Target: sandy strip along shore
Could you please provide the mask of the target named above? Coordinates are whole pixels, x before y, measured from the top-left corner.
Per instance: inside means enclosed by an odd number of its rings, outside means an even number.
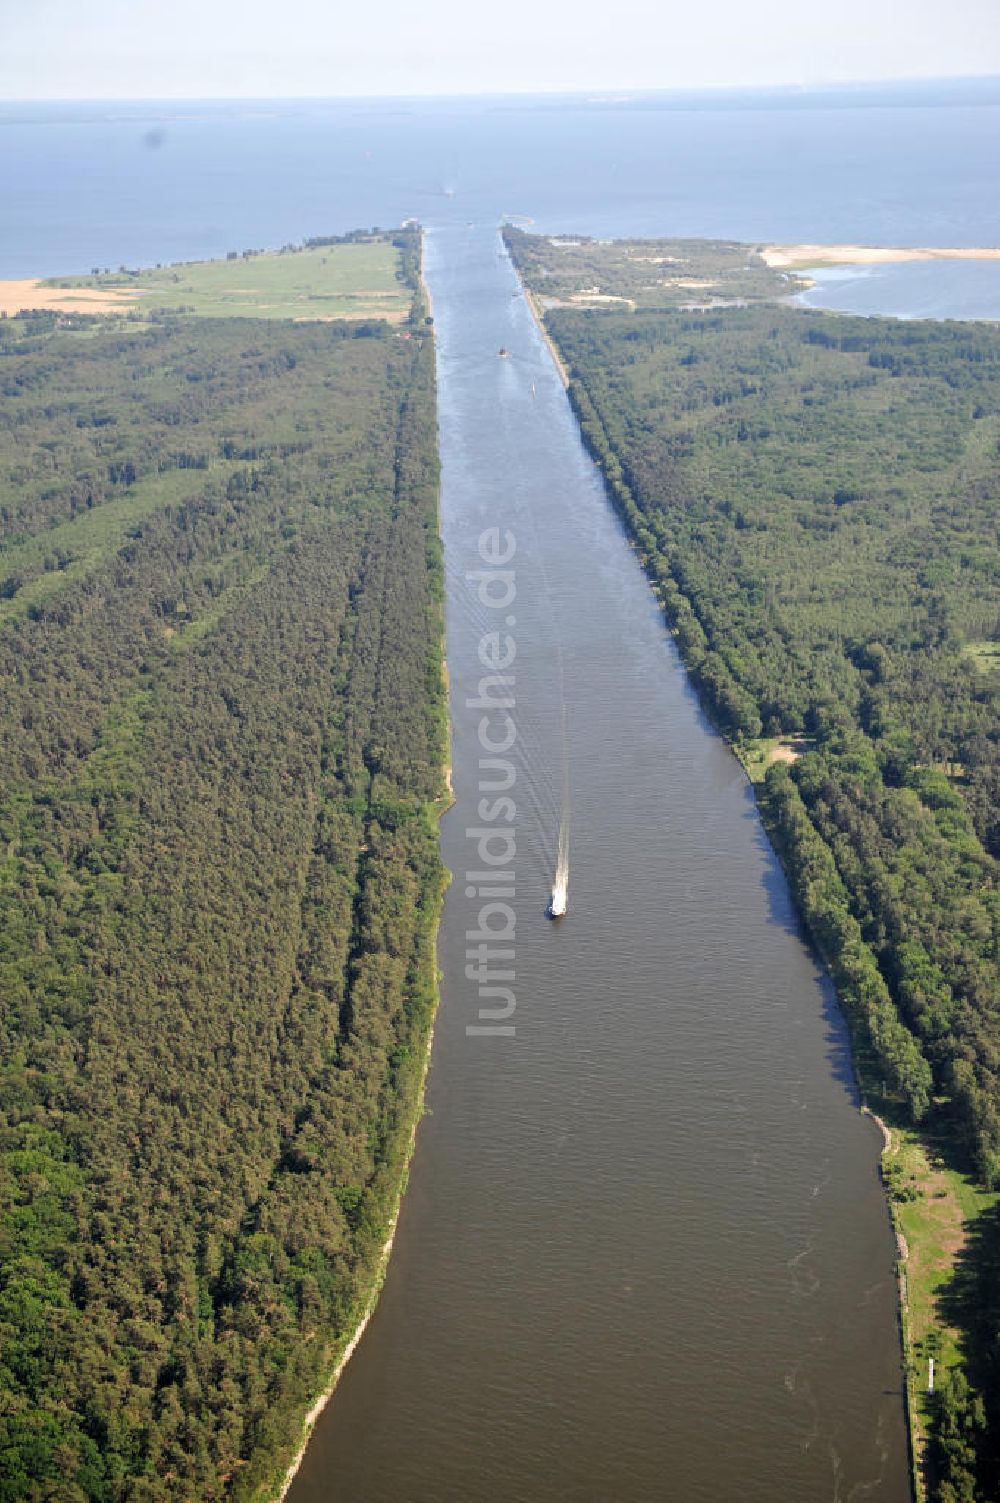
[[[526,302],[538,329],[549,350],[563,386],[568,390],[570,382],[569,373],[556,346],[545,325],[543,314],[534,295],[518,275]]]
[[[939,260],[1000,260],[1000,248],[912,248],[876,247],[845,244],[835,245],[812,244],[780,245],[774,244],[763,247],[760,253],[766,264],[774,268],[796,268],[826,265],[874,265],[888,263]]]

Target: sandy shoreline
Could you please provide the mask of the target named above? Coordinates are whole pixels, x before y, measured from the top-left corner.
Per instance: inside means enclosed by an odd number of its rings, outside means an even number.
[[[344,1370],[359,1345],[377,1306],[388,1267],[408,1179],[418,1127],[424,1112],[426,1081],[432,1054],[434,1030],[432,1022],[428,1035],[417,1099],[417,1108],[410,1136],[406,1170],[400,1185],[398,1198],[386,1241],[382,1247],[370,1295],[362,1315],[336,1365],[328,1383],[305,1416],[301,1443],[287,1471],[274,1503],[284,1503],[305,1456],[315,1424],[333,1395]]]
[[[963,248],[907,247],[900,248],[837,244],[802,243],[793,245],[772,244],[761,247],[760,255],[771,268],[788,270],[818,266],[863,265],[940,260],[986,261],[1000,260],[1000,247]],[[46,311],[70,313],[106,314],[132,310],[137,306],[139,293],[131,288],[93,287],[62,288],[45,285],[41,278],[0,279],[0,315],[12,316],[23,311]],[[545,330],[540,309],[532,294],[524,289],[532,313],[556,360],[564,385],[568,385],[567,374]],[[433,306],[421,266],[420,281],[426,299],[429,317],[433,317]],[[404,319],[405,315],[394,311],[386,316],[392,321]],[[629,301],[591,296],[588,301]]]
[[[1000,260],[1000,248],[912,248],[877,247],[848,244],[808,244],[786,245],[773,244],[762,247],[760,254],[767,265],[776,269],[788,269],[828,265],[874,265],[890,263],[941,260]]]
[[[387,1239],[381,1250],[374,1287],[370,1299],[362,1317],[334,1370],[327,1387],[317,1399],[305,1417],[303,1437],[300,1447],[286,1473],[275,1503],[284,1503],[307,1450],[315,1423],[332,1396],[343,1372],[358,1346],[375,1310],[390,1257],[401,1205],[401,1196]]]
[[[432,295],[424,273],[424,240],[422,235],[421,242],[419,277],[419,285],[424,295],[427,316],[433,325],[434,312]]]
[[[543,317],[534,296],[518,274],[518,279],[521,284],[528,307],[539,331],[551,355],[564,388],[568,390],[570,383],[569,373],[554,342],[546,329]]]
[[[386,1240],[381,1250],[369,1297],[361,1317],[340,1357],[326,1386],[305,1416],[301,1444],[287,1470],[275,1503],[284,1503],[305,1456],[316,1422],[333,1395],[344,1370],[359,1345],[376,1308],[388,1268],[404,1197],[408,1185],[409,1171],[415,1149],[417,1130],[425,1110],[426,1082],[432,1056],[435,1023],[432,1019],[427,1038],[420,1081],[417,1092],[415,1114],[410,1134],[406,1168],[400,1183],[396,1205]],[[438,820],[454,802],[450,740],[443,769],[448,798],[439,802]],[[446,697],[450,694],[450,683],[444,641],[442,637],[441,671]],[[440,925],[439,911],[434,944],[435,977],[437,977],[437,935]]]

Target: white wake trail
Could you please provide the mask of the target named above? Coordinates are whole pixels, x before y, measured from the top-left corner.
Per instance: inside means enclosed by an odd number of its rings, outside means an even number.
[[[556,918],[564,916],[568,908],[570,813],[569,745],[564,672],[561,644],[556,637],[560,690],[562,747],[562,781],[561,804],[556,867],[548,910],[549,917]]]

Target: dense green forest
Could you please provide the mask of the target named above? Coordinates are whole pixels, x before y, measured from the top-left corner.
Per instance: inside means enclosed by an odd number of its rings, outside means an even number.
[[[367,1299],[405,1170],[435,998],[434,937],[442,886],[435,814],[442,787],[444,717],[432,340],[385,325],[169,318],[140,325],[38,315],[0,322],[0,1490],[1,1500],[247,1499],[271,1496],[300,1438],[303,1418]]]
[[[834,977],[852,1024],[865,1081],[893,1109],[991,1189],[1000,1187],[1000,861],[1000,583],[997,524],[1000,481],[1000,333],[988,326],[837,317],[765,303],[700,313],[551,310],[545,321],[570,372],[570,392],[584,435],[659,595],[682,656],[713,718],[749,762],[781,743],[790,760],[772,762],[758,791],[766,822],[788,870],[801,912]],[[932,1486],[941,1503],[1000,1496],[1000,1245],[993,1216],[976,1227],[943,1317],[962,1328],[971,1392],[959,1376],[945,1386],[933,1411]],[[508,246],[537,292],[539,256],[558,268],[563,251],[508,231]],[[618,287],[611,260],[601,285]]]

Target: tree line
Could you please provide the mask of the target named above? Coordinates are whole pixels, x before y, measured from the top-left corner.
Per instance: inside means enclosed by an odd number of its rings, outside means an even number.
[[[64,328],[36,319],[9,321],[0,340],[0,575],[11,581],[0,623],[0,1499],[253,1499],[272,1493],[300,1437],[302,1420],[365,1303],[403,1176],[435,996],[434,936],[442,886],[434,806],[442,791],[441,574],[436,525],[437,472],[432,344],[377,328],[172,319],[153,329]]]
[[[801,912],[839,988],[864,1074],[986,1186],[1000,1188],[1000,899],[1000,680],[989,648],[1000,636],[995,519],[1000,462],[1000,336],[989,326],[853,318],[761,304],[695,313],[550,310],[546,322],[571,373],[570,395],[583,432],[660,598],[686,664],[714,720],[744,755],[769,738],[786,737],[804,754],[770,767],[759,795],[765,821],[785,864]],[[1000,1304],[994,1222],[978,1231],[955,1315],[969,1338],[968,1378],[946,1384],[935,1413],[934,1496],[943,1503],[995,1496],[1000,1486]],[[533,264],[508,232],[508,245],[529,275]],[[560,257],[534,240],[535,256],[560,267]]]

